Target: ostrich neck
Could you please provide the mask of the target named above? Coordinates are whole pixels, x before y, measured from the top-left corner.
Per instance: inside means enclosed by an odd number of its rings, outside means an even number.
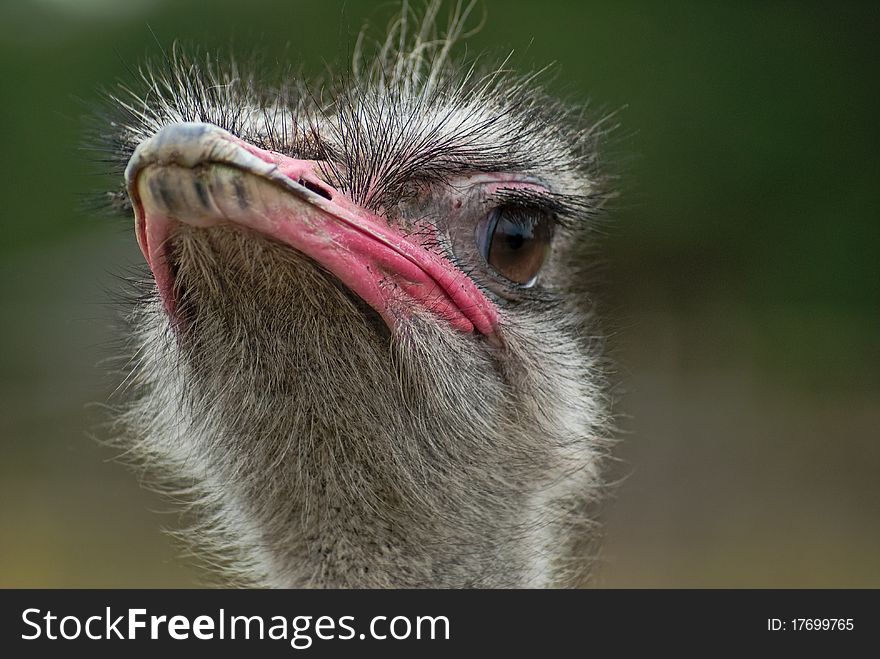
[[[165,456],[164,469],[193,501],[199,526],[190,533],[242,583],[281,586],[545,585],[550,526],[536,514],[554,515],[546,499],[549,487],[560,479],[557,449],[533,415],[522,412],[534,407],[533,395],[506,384],[496,362],[468,336],[446,330],[432,318],[412,318],[407,330],[388,336],[354,299],[301,256],[284,247],[220,228],[179,234],[175,249],[183,258],[176,273],[183,295],[184,324],[175,331],[160,308],[148,310],[142,323],[145,394],[126,418],[153,454]],[[267,280],[262,270],[268,262],[274,276]]]

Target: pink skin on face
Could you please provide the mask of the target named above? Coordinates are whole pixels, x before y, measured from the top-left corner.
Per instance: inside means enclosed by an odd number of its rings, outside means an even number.
[[[164,246],[176,221],[203,228],[226,222],[246,227],[285,243],[316,261],[372,306],[392,329],[407,310],[417,304],[439,316],[464,333],[478,332],[494,340],[499,319],[497,308],[470,279],[445,258],[410,240],[381,217],[361,208],[316,176],[317,163],[259,149],[210,124],[173,124],[138,146],[126,170],[126,178],[135,213],[137,240],[154,275],[166,308],[172,313],[175,305],[172,276],[165,262]]]

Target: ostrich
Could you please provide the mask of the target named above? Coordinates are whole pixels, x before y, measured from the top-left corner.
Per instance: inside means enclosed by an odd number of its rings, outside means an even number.
[[[116,209],[134,217],[137,242],[149,267],[129,316],[134,347],[125,386],[130,395],[112,422],[114,437],[160,487],[185,506],[184,538],[226,584],[274,587],[546,587],[579,585],[589,574],[598,536],[593,508],[602,493],[601,466],[609,444],[607,395],[583,276],[594,217],[609,196],[596,151],[604,124],[545,94],[536,77],[456,59],[450,50],[463,35],[469,7],[458,6],[440,31],[437,3],[430,3],[419,20],[405,7],[374,46],[360,37],[349,73],[307,85],[292,75],[272,87],[234,62],[174,51],[140,72],[140,84],[110,93],[111,115],[101,128],[120,186],[106,193]]]

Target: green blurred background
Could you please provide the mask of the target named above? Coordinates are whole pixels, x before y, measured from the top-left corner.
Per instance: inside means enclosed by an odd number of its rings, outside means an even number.
[[[516,52],[515,61],[530,67],[556,62],[551,87],[563,95],[615,110],[623,127],[612,143],[622,194],[605,223],[596,291],[615,362],[622,436],[612,476],[623,481],[605,512],[607,539],[597,584],[608,586],[880,586],[880,166],[879,19],[877,3],[566,3],[485,1],[489,22],[471,42],[470,51]],[[88,404],[107,400],[114,383],[101,362],[114,354],[115,276],[140,263],[130,224],[78,212],[81,194],[107,184],[91,172],[78,148],[89,104],[147,54],[158,54],[151,30],[166,47],[174,38],[245,52],[255,44],[278,57],[301,57],[306,72],[346,59],[352,38],[365,19],[381,27],[392,8],[360,2],[321,1],[6,0],[0,8],[1,145],[0,218],[0,586],[188,586],[199,580],[160,529],[175,518],[154,512],[167,508],[89,436],[102,415]]]

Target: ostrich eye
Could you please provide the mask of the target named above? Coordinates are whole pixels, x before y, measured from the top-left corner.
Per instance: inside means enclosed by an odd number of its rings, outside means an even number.
[[[499,207],[492,210],[478,225],[476,235],[477,244],[484,259],[496,272],[524,288],[530,287],[535,283],[539,271],[547,258],[553,233],[553,221],[547,214],[535,210]]]

